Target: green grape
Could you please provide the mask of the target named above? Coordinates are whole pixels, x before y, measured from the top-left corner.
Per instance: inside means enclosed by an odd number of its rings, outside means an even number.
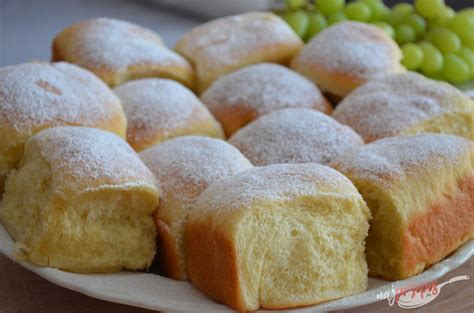
[[[390,25],[384,22],[375,22],[374,25],[378,26],[380,28],[388,35],[392,38],[396,37],[395,36],[395,32],[394,28]]]
[[[386,18],[386,21],[390,24],[395,27],[399,25],[403,22],[406,17],[406,15],[402,13],[398,12],[392,10],[388,15]]]
[[[363,3],[367,4],[370,8],[372,13],[371,17],[371,21],[379,21],[386,18],[390,12],[390,9],[380,0],[362,0]]]
[[[462,38],[465,37],[469,37],[469,32],[470,34],[474,33],[474,15],[463,13],[459,14],[456,14],[446,25],[448,28],[457,34]]]
[[[371,16],[371,11],[370,7],[366,4],[361,2],[354,2],[350,3],[345,7],[344,12],[349,19],[352,20],[363,22],[367,22],[370,20]]]
[[[458,52],[458,56],[459,56],[469,65],[470,69],[470,78],[473,79],[474,79],[474,50],[471,49],[467,47],[462,47],[460,51]]]
[[[316,6],[318,10],[322,13],[327,16],[329,15],[337,12],[343,10],[345,4],[345,0],[317,0],[316,2]]]
[[[443,67],[443,56],[439,50],[432,44],[428,42],[422,42],[418,44],[422,50],[423,54],[423,61],[421,65],[421,71],[426,75],[433,75],[438,73]]]
[[[415,0],[415,6],[418,12],[424,17],[428,19],[432,19],[436,17],[441,14],[445,7],[445,5],[444,0]]]
[[[423,61],[423,52],[421,48],[417,45],[412,43],[407,43],[402,47],[402,51],[403,57],[401,61],[402,64],[409,70],[414,70],[418,69],[421,65]]]
[[[452,8],[448,7],[446,7],[442,12],[436,19],[433,24],[437,25],[442,26],[444,25],[456,15],[456,13]]]
[[[402,44],[415,41],[416,37],[416,34],[412,27],[406,24],[398,25],[395,29],[395,39],[397,43]]]
[[[292,9],[296,9],[302,7],[307,4],[307,1],[305,0],[284,0],[286,7]]]
[[[327,27],[328,23],[326,19],[322,14],[318,13],[311,13],[309,16],[309,23],[306,35],[305,36],[305,40],[308,41],[315,35]]]
[[[474,31],[470,31],[472,32],[466,32],[462,35],[461,36],[461,40],[464,46],[465,46],[473,50],[474,50]]]
[[[411,4],[407,3],[400,3],[393,6],[392,11],[393,9],[393,11],[405,16],[412,14],[414,12],[414,8]]]
[[[306,13],[302,10],[294,10],[296,11],[291,11],[285,14],[283,17],[293,30],[302,38],[305,36],[308,26],[309,22],[309,18],[307,13]]]
[[[453,32],[445,28],[438,27],[431,31],[429,35],[429,39],[432,43],[436,45],[438,49],[444,53],[453,52],[458,52],[461,48],[461,41],[459,37]]]
[[[415,32],[416,36],[420,37],[426,30],[426,22],[424,18],[417,14],[411,14],[404,19],[404,23],[410,25],[408,26],[412,27]]]
[[[362,2],[370,6],[374,4],[384,2],[381,0],[359,0]]]
[[[344,21],[348,19],[344,12],[340,11],[335,13],[334,13],[328,16],[328,21],[329,25],[331,25]]]
[[[380,21],[384,19],[389,15],[390,11],[390,9],[382,2],[378,1],[372,4],[368,3],[367,4],[372,12],[372,16],[370,20],[373,21]]]
[[[456,14],[462,15],[466,14],[469,15],[474,16],[474,8],[470,7],[472,8],[465,8],[457,12],[459,13]]]
[[[460,57],[452,53],[445,53],[444,56],[444,64],[442,70],[442,75],[452,82],[457,83],[463,82],[469,79],[470,73],[470,69],[468,64]]]

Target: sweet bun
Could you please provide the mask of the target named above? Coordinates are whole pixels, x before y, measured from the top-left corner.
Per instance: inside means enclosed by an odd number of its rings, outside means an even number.
[[[18,259],[26,259],[37,265],[55,268],[78,273],[98,273],[119,271],[123,268],[132,270],[145,269],[151,264],[155,253],[155,228],[152,215],[159,202],[159,193],[153,176],[130,146],[115,134],[97,129],[80,127],[57,127],[44,130],[29,139],[25,146],[25,151],[19,168],[11,172],[6,183],[6,190],[0,212],[0,219],[15,242],[15,253]]]
[[[126,130],[126,120],[119,100],[103,82],[90,72],[74,65],[62,62],[52,64],[36,62],[37,63],[27,63],[0,68],[0,195],[3,190],[3,184],[9,171],[17,165],[23,153],[23,147],[28,138],[43,129],[56,126],[71,125],[94,127],[114,132],[120,136],[125,136]]]
[[[372,219],[366,246],[366,254],[369,267],[369,274],[392,280],[404,279],[422,272],[426,268],[444,258],[474,236],[474,143],[461,137],[439,134],[423,134],[411,136],[387,138],[379,140],[347,154],[333,164],[336,169],[348,177],[355,185],[363,196],[372,212]]]
[[[349,126],[362,136],[365,142],[369,142],[386,137],[427,132],[452,134],[474,139],[474,102],[456,88],[448,84],[426,78],[414,72],[409,72],[400,74],[390,75],[383,78],[368,82],[347,96],[343,101],[339,103],[332,115],[338,121]]]
[[[392,73],[403,72],[403,68],[400,64],[402,54],[397,44],[380,28],[364,23],[350,21],[337,24],[323,31],[313,38],[292,61],[291,67],[300,73],[306,76],[319,86],[321,90],[337,97],[341,98],[366,81]]]
[[[132,79],[151,77],[159,77],[177,80],[190,88],[194,87],[194,74],[191,66],[186,59],[166,47],[160,37],[153,31],[132,23],[116,19],[106,18],[94,18],[71,25],[56,36],[52,45],[52,61],[67,61],[88,69],[93,72],[112,87],[116,86]]]
[[[279,164],[251,169],[211,184],[198,198],[190,213],[187,229],[188,271],[192,283],[211,297],[240,311],[253,311],[259,308],[280,309],[314,304],[363,292],[368,287],[367,266],[364,254],[364,240],[367,235],[370,213],[360,194],[346,177],[326,166],[315,164]]]
[[[187,88],[175,81],[167,79],[141,79],[130,81],[115,88],[114,91],[121,101],[128,121],[127,140],[135,150],[140,151],[171,138],[186,135],[199,135],[220,138],[224,138],[224,134],[221,126],[196,96]]]
[[[140,154],[141,158],[159,181],[161,189],[161,203],[155,214],[155,219],[159,235],[159,244],[157,257],[164,274],[175,279],[187,280],[187,260],[185,246],[185,228],[190,207],[202,191],[211,183],[252,167],[249,161],[234,147],[221,140],[202,137],[189,136],[172,139],[145,151]]]
[[[225,74],[247,65],[263,62],[288,63],[293,56],[302,48],[303,44],[301,40],[288,25],[279,17],[272,13],[256,12],[248,13],[220,18],[203,24],[195,28],[183,35],[176,45],[175,50],[182,54],[193,64],[196,71],[197,89],[201,94],[214,80]]]
[[[313,83],[297,73],[277,64],[264,63],[251,65],[228,74],[215,81],[201,96],[202,100],[214,115],[222,124],[228,137],[239,129],[260,116],[279,109],[300,107],[315,109],[327,113],[332,112],[332,107]]]
[[[341,124],[325,114],[309,109],[284,109],[266,115],[249,124],[237,132],[229,139],[229,143],[235,146],[255,165],[259,166],[280,163],[314,163],[327,164],[348,151],[363,145],[364,143],[360,136],[348,127]]]

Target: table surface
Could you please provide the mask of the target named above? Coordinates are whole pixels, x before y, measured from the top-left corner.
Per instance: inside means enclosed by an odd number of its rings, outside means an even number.
[[[125,19],[143,25],[160,33],[168,45],[173,46],[177,38],[186,30],[203,21],[199,18],[180,15],[157,7],[143,1],[121,0],[14,0],[0,0],[0,66],[36,60],[48,60],[50,56],[50,43],[55,34],[68,25],[79,20],[97,16],[106,16]],[[114,312],[118,313],[131,312],[149,312],[149,311],[97,300],[72,291],[67,290],[50,283],[0,255],[0,313],[33,312]],[[474,312],[474,284],[471,280],[458,282],[443,289],[441,295],[432,303],[426,306],[412,311],[421,312]],[[406,311],[396,307],[389,307],[385,300],[377,303],[344,312],[401,312]],[[439,283],[458,275],[468,275],[474,278],[474,257],[466,264],[440,279]]]

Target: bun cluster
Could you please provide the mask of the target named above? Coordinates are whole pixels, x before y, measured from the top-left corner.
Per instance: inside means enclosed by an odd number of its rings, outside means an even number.
[[[78,273],[102,273],[126,270],[148,270],[155,263],[160,274],[179,280],[188,280],[210,297],[240,311],[289,308],[321,303],[366,291],[369,275],[391,280],[410,278],[447,256],[474,236],[474,101],[456,88],[406,71],[400,64],[400,50],[382,30],[364,23],[346,22],[327,28],[305,45],[281,18],[271,13],[253,12],[210,21],[185,33],[171,51],[153,31],[125,21],[103,18],[82,21],[65,29],[54,38],[52,63],[34,62],[0,68],[0,191],[4,195],[0,208],[0,220],[14,241],[15,257],[40,265]]]

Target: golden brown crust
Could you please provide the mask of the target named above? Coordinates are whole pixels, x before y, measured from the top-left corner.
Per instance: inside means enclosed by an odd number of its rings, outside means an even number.
[[[182,274],[178,265],[179,263],[179,257],[177,254],[178,249],[175,237],[172,234],[169,226],[165,223],[160,220],[158,215],[155,211],[155,222],[157,229],[158,233],[157,242],[157,250],[158,252],[155,257],[158,259],[160,270],[169,277],[178,280],[183,280],[184,278]]]
[[[291,67],[310,79],[320,87],[322,91],[331,93],[339,97],[343,97],[360,85],[367,81],[392,73],[400,72],[404,70],[400,64],[401,52],[397,44],[387,35],[377,27],[360,22],[348,21],[333,26],[325,30],[311,40],[292,61]]]
[[[459,186],[455,192],[443,195],[442,199],[430,205],[426,212],[412,217],[406,231],[403,236],[403,260],[399,277],[387,277],[391,279],[402,279],[413,276],[421,272],[426,268],[442,259],[454,251],[468,240],[474,237],[474,174],[460,180],[458,184]]]
[[[264,115],[278,110],[292,108],[308,108],[320,111],[328,114],[332,112],[332,107],[319,90],[311,81],[299,74],[281,65],[269,63],[262,63],[248,66],[228,74],[215,81],[201,96],[202,100],[213,114],[222,124],[228,137],[248,123]]]
[[[141,151],[170,139],[181,136],[203,136],[221,139],[225,139],[225,136],[221,126],[203,105],[200,105],[195,107],[192,114],[188,119],[183,121],[186,124],[181,127],[177,127],[176,129],[161,129],[156,131],[153,135],[148,138],[143,138],[144,129],[139,126],[134,128],[130,127],[127,130],[127,140],[136,151]]]
[[[185,136],[169,140],[144,151],[140,153],[141,158],[159,181],[161,193],[161,202],[155,213],[155,221],[159,234],[159,246],[157,254],[163,274],[178,280],[184,280],[188,279],[187,270],[187,258],[185,246],[185,228],[187,223],[188,213],[193,203],[203,190],[211,183],[252,167],[249,161],[234,147],[222,140],[195,136]]]
[[[331,94],[340,99],[361,85],[366,82],[366,80],[347,72],[331,70],[320,64],[303,64],[299,66],[295,63],[292,67],[305,76],[313,80],[322,90]],[[313,73],[319,73],[316,75]]]
[[[230,137],[231,136],[240,129],[261,116],[253,107],[255,105],[252,103],[240,103],[233,106],[217,106],[212,109],[212,114],[219,120],[221,124],[224,129],[226,137]],[[308,103],[307,107],[316,110],[321,111],[327,114],[331,114],[332,110],[331,104],[324,98],[321,102],[313,103]]]
[[[204,105],[190,90],[175,81],[167,79],[141,79],[128,82],[114,89],[115,94],[120,98],[128,121],[127,140],[136,151],[140,151],[175,137],[190,135],[205,136],[224,139],[224,134],[221,126]]]
[[[229,138],[230,137],[241,128],[256,119],[258,116],[256,111],[251,109],[248,104],[242,104],[242,105],[231,107],[216,107],[212,109],[212,113],[220,122],[223,127],[226,137]]]
[[[177,80],[190,88],[194,88],[194,73],[190,64],[180,55],[165,47],[160,37],[149,29],[124,21],[106,18],[97,18],[84,21],[71,25],[56,36],[52,44],[52,61],[66,61],[77,64],[92,71],[111,87],[121,84],[129,80],[150,77],[159,77]]]
[[[248,312],[249,310],[242,301],[239,281],[238,276],[238,264],[236,263],[237,257],[235,250],[235,246],[224,235],[215,232],[213,237],[209,235],[209,224],[193,224],[188,227],[187,245],[189,258],[188,265],[188,272],[190,279],[194,285],[214,299],[231,307],[241,312]],[[262,308],[269,309],[284,309],[302,307],[310,305],[314,305],[325,302],[329,300],[336,300],[333,298],[327,298],[316,302],[312,301],[307,302],[291,303],[284,305],[262,306]],[[203,247],[198,244],[204,242],[212,242],[216,248]]]
[[[187,232],[188,274],[191,281],[194,285],[217,301],[224,303],[242,312],[248,311],[245,305],[242,301],[238,273],[237,255],[233,244],[228,240],[224,234],[220,234],[212,229],[212,222],[208,220],[208,223],[200,223],[188,224]],[[212,247],[201,245],[205,243],[210,243]]]
[[[376,141],[345,155],[332,165],[352,180],[368,204],[374,217],[372,221],[367,242],[366,254],[370,276],[379,276],[392,280],[403,279],[416,275],[431,265],[441,260],[474,235],[474,191],[473,160],[474,146],[472,141],[457,136],[436,134],[423,134],[412,136],[387,138]]]
[[[359,133],[366,143],[387,137],[421,133],[443,133],[461,136],[470,139],[474,139],[474,102],[456,88],[449,84],[429,79],[415,72],[407,72],[405,73],[389,75],[366,83],[349,94],[338,104],[332,115],[338,121],[349,126]]]
[[[197,90],[200,94],[215,80],[223,75],[248,65],[264,62],[270,62],[282,64],[288,64],[291,59],[303,46],[302,41],[282,19],[272,13],[264,12],[250,12],[248,13],[220,18],[201,25],[184,34],[176,44],[175,50],[182,54],[193,64],[196,71]]]

